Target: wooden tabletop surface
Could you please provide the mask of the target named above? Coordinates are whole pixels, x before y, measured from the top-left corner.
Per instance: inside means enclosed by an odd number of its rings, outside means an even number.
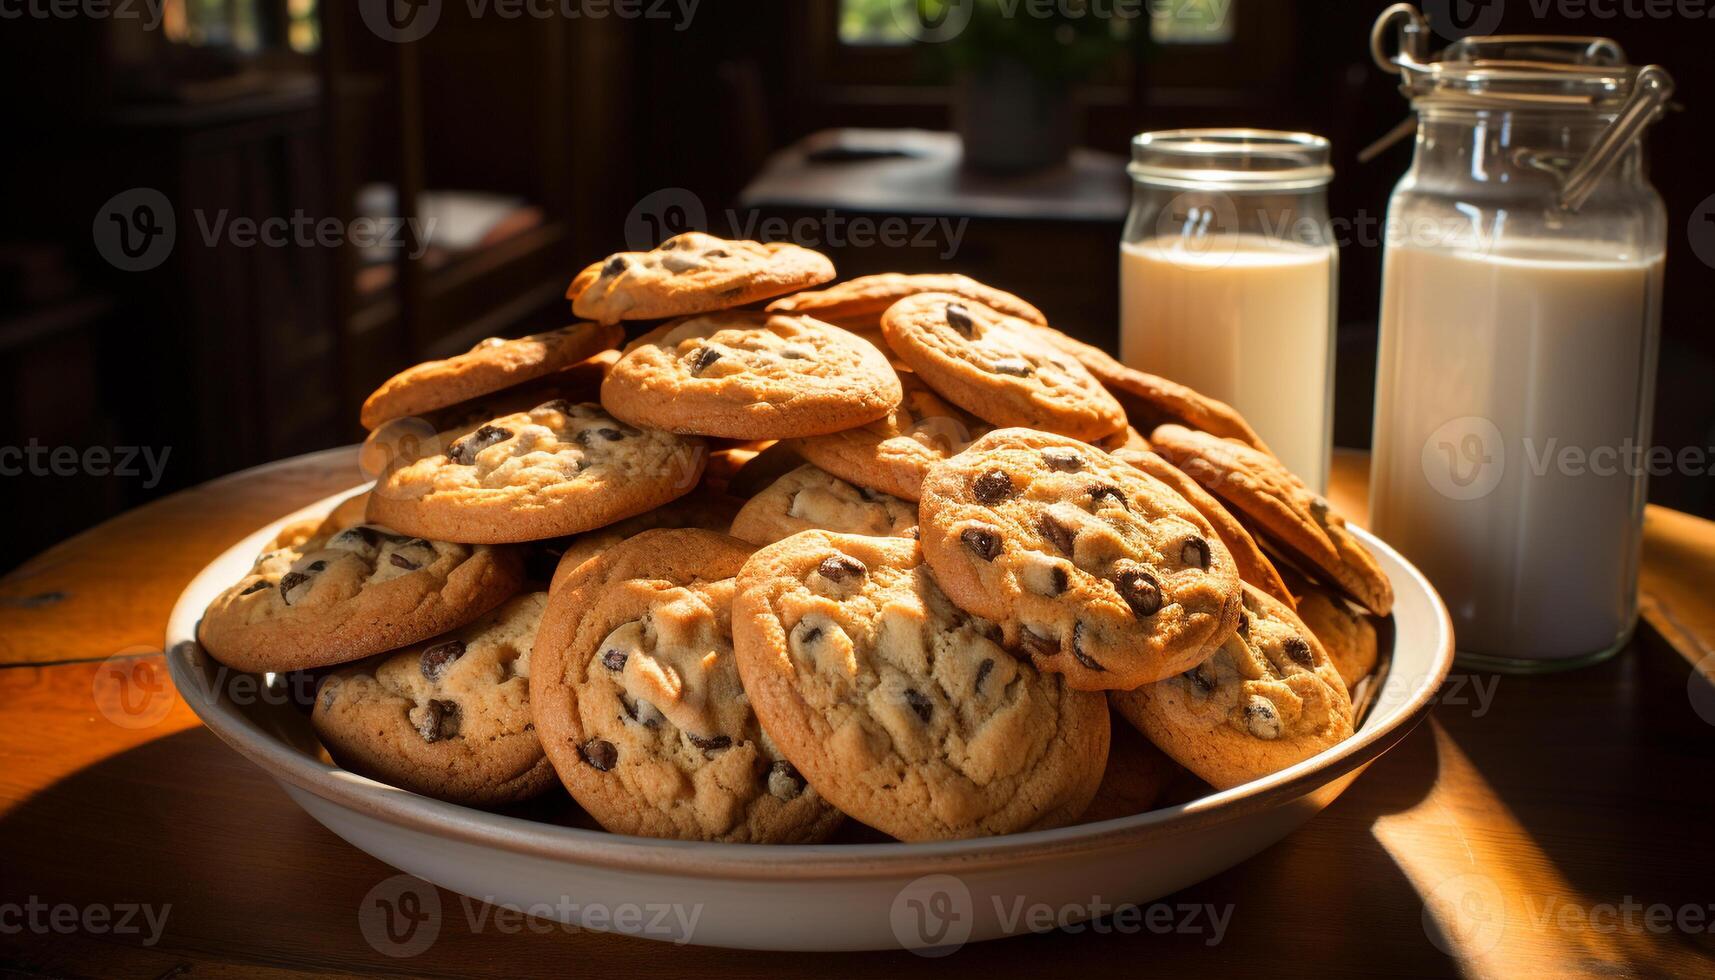
[[[230,477],[151,504],[61,544],[0,581],[0,956],[0,966],[23,975],[138,977],[337,974],[565,976],[942,975],[947,969],[989,975],[1234,972],[1247,963],[1268,974],[1707,975],[1715,968],[1715,838],[1707,830],[1715,798],[1715,600],[1715,524],[1652,508],[1648,518],[1644,583],[1647,623],[1632,648],[1605,664],[1570,674],[1530,678],[1454,671],[1428,720],[1304,829],[1244,864],[1163,901],[1226,912],[1225,930],[1034,935],[966,947],[942,961],[900,952],[845,957],[748,953],[674,946],[511,919],[442,891],[439,934],[425,953],[397,960],[369,945],[359,928],[359,903],[395,871],[339,840],[294,806],[274,783],[208,733],[166,684],[160,649],[169,607],[195,571],[246,533],[280,515],[359,482],[352,450],[337,450]],[[1363,514],[1364,459],[1342,456],[1331,496],[1354,518]],[[147,698],[116,712],[110,683],[116,664]]]

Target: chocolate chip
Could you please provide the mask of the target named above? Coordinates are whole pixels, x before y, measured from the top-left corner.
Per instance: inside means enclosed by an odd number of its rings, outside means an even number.
[[[770,793],[780,799],[791,800],[801,795],[807,783],[791,763],[782,760],[773,763],[768,772],[767,785]]]
[[[994,661],[991,659],[985,659],[980,663],[976,673],[975,681],[973,686],[975,691],[980,693],[984,682],[992,671],[994,666]]]
[[[502,427],[485,424],[469,435],[453,443],[447,451],[447,456],[452,462],[462,465],[473,465],[477,454],[486,449],[513,437],[514,433]]]
[[[1209,569],[1211,561],[1211,554],[1208,542],[1199,537],[1192,537],[1184,542],[1181,549],[1181,559],[1184,564],[1201,569]]]
[[[967,308],[961,304],[951,303],[945,307],[945,316],[948,324],[966,336],[970,336],[974,328],[974,324]]]
[[[1251,735],[1267,740],[1278,738],[1282,731],[1280,719],[1272,703],[1262,697],[1252,695],[1242,712]]]
[[[587,447],[598,438],[612,442],[625,439],[624,434],[613,428],[604,427],[599,429],[591,430],[581,430],[574,438],[579,444]]]
[[[389,559],[391,564],[402,569],[409,571],[413,571],[422,568],[420,563],[414,562],[397,553],[393,553]]]
[[[451,640],[425,648],[420,655],[420,671],[425,678],[431,681],[437,681],[449,665],[463,656],[466,651],[465,643],[458,640]]]
[[[1074,658],[1087,669],[1099,672],[1105,672],[1106,668],[1083,650],[1083,642],[1085,630],[1085,624],[1081,620],[1075,624],[1073,636],[1072,651]]]
[[[960,538],[964,545],[979,558],[992,562],[1000,553],[1001,543],[999,535],[992,530],[981,528],[970,528],[961,533]]]
[[[1016,491],[1011,477],[1001,469],[996,468],[987,471],[977,477],[971,484],[971,493],[980,504],[992,505],[1012,495]]]
[[[1283,649],[1284,653],[1290,660],[1299,665],[1306,668],[1312,667],[1314,661],[1312,650],[1308,642],[1300,636],[1294,636],[1286,640]]]
[[[1027,377],[1034,373],[1034,369],[1028,362],[1021,358],[1005,358],[994,362],[992,366],[993,373],[1017,377]]]
[[[1023,626],[1018,637],[1019,643],[1035,656],[1051,656],[1059,651],[1059,643],[1056,638],[1042,635],[1029,626]]]
[[[802,351],[795,348],[788,348],[781,351],[780,356],[784,359],[798,360],[807,359],[809,355]]]
[[[259,581],[242,590],[239,594],[241,596],[250,595],[271,587],[270,583],[266,581]]]
[[[676,249],[679,243],[677,239],[675,238],[662,243],[658,248],[662,251],[671,251]]]
[[[635,701],[622,693],[619,697],[627,718],[644,726],[651,729],[656,728],[662,715],[653,705],[645,701]]]
[[[1053,596],[1063,595],[1069,588],[1069,574],[1063,566],[1056,565],[1050,571],[1050,583]]]
[[[354,544],[360,544],[369,548],[374,548],[378,546],[380,537],[374,529],[360,525],[343,530],[329,542],[329,547],[348,546]]]
[[[1122,490],[1112,485],[1095,485],[1088,488],[1088,493],[1091,499],[1091,507],[1099,509],[1106,501],[1110,500],[1129,511],[1129,505]]]
[[[1114,580],[1115,586],[1121,597],[1139,618],[1147,618],[1159,612],[1163,602],[1159,584],[1151,573],[1142,567],[1132,566],[1116,570]]]
[[[604,267],[601,274],[605,278],[610,278],[624,272],[629,267],[626,259],[619,256],[614,256]]]
[[[914,689],[906,689],[904,693],[905,700],[922,722],[929,723],[933,707],[932,702],[924,695]]]
[[[824,559],[817,567],[818,573],[831,581],[840,582],[850,578],[861,578],[867,574],[867,568],[861,561],[842,554]]]
[[[1062,554],[1069,556],[1074,554],[1076,531],[1051,516],[1044,514],[1037,521],[1037,531]]]
[[[699,374],[715,363],[723,356],[721,351],[706,347],[701,347],[693,351],[689,358],[692,374]]]
[[[1248,638],[1250,631],[1250,616],[1248,612],[1241,611],[1236,631],[1237,635],[1242,638]]]
[[[425,705],[417,725],[417,731],[426,743],[433,743],[457,735],[459,727],[459,709],[456,703],[450,700],[432,699]]]
[[[572,406],[566,399],[554,399],[537,406],[532,413],[537,413],[550,411],[562,414],[570,414]]]
[[[605,668],[614,671],[620,671],[624,669],[628,659],[628,653],[617,649],[609,649],[602,654],[601,662]]]
[[[1085,465],[1083,458],[1077,451],[1066,448],[1049,448],[1041,451],[1042,459],[1049,469],[1058,472],[1077,472],[1082,470]]]
[[[617,763],[618,750],[611,742],[598,738],[591,738],[578,748],[584,762],[599,771],[604,772],[610,771]]]
[[[311,574],[317,574],[325,570],[327,566],[326,560],[317,560],[306,566],[305,571]]]
[[[725,735],[718,735],[707,737],[702,737],[687,732],[687,737],[696,747],[705,751],[715,751],[729,748],[732,744],[732,739]]]
[[[703,257],[709,259],[728,258],[730,253],[725,250],[721,249],[712,249],[703,253]]]
[[[1214,682],[1204,674],[1200,665],[1184,672],[1181,676],[1191,682],[1193,686],[1197,688],[1199,692],[1206,695],[1212,693],[1215,688]]]
[[[809,626],[801,630],[798,636],[798,640],[801,645],[813,645],[822,637],[823,633],[822,628],[815,626]]]
[[[309,581],[310,576],[302,572],[293,571],[285,574],[280,581],[280,591],[283,602],[287,605],[291,605],[290,591]]]

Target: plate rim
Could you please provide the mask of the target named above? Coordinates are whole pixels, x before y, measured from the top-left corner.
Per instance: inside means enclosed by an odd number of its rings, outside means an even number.
[[[1294,799],[1363,768],[1408,735],[1423,720],[1454,661],[1452,621],[1438,593],[1414,565],[1362,527],[1347,526],[1370,547],[1385,556],[1404,576],[1391,575],[1396,593],[1415,592],[1427,598],[1436,621],[1436,648],[1428,669],[1398,706],[1373,708],[1371,728],[1280,772],[1182,804],[1104,821],[1015,834],[948,841],[841,844],[744,844],[653,839],[560,825],[471,808],[418,795],[308,757],[267,732],[231,703],[206,696],[200,673],[203,661],[214,662],[196,641],[196,627],[204,607],[215,569],[238,556],[248,562],[285,524],[324,513],[334,504],[369,487],[365,482],[294,511],[245,536],[206,564],[189,582],[174,605],[166,629],[167,668],[179,694],[207,729],[275,780],[287,782],[326,801],[410,831],[520,855],[619,871],[728,880],[767,881],[893,877],[970,870],[973,864],[989,870],[1142,845],[1159,838],[1225,823]]]

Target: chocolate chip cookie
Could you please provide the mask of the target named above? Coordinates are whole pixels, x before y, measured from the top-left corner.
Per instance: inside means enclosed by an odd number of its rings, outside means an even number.
[[[919,519],[915,504],[846,482],[813,465],[804,465],[790,472],[749,500],[732,521],[730,533],[735,537],[761,547],[802,531],[816,529],[875,536],[904,536],[913,532]]]
[[[1153,451],[1122,449],[1114,451],[1115,458],[1134,466],[1171,487],[1207,519],[1234,558],[1241,579],[1291,607],[1297,602],[1274,566],[1239,520],[1193,479]]]
[[[674,317],[734,308],[830,281],[836,275],[832,263],[820,253],[792,244],[725,240],[699,232],[687,232],[669,239],[651,251],[618,253],[588,267],[575,278],[567,293],[577,316],[606,323]]]
[[[1365,546],[1345,527],[1345,521],[1322,496],[1313,492],[1273,457],[1237,441],[1171,424],[1156,428],[1149,438],[1159,452],[1249,521],[1269,543],[1322,576],[1377,615],[1387,615],[1394,599],[1391,584]]]
[[[904,841],[949,839],[1063,826],[1085,810],[1100,780],[1110,737],[1107,709],[1101,696],[1074,690],[1002,645],[998,627],[964,613],[939,590],[914,541],[808,531],[760,550],[742,568],[734,611],[734,638],[743,680],[765,729],[813,786],[850,816]]]
[[[1122,403],[1133,423],[1148,430],[1161,423],[1177,423],[1225,438],[1237,439],[1264,453],[1272,453],[1246,420],[1231,406],[1170,380],[1128,367],[1101,350],[1051,328],[1038,328],[1037,337],[1078,361]]]
[[[250,573],[211,602],[198,628],[198,639],[213,658],[229,667],[256,673],[306,669],[353,661],[425,639],[473,621],[515,593],[523,580],[522,558],[513,550],[429,540],[375,525],[354,525],[327,537],[313,537],[299,546],[271,550],[260,556]]]
[[[1109,696],[1116,709],[1171,757],[1218,789],[1229,788],[1289,767],[1348,738],[1353,732],[1352,705],[1339,675],[1318,641],[1288,607],[1247,585],[1242,626],[1211,658],[1177,677]]]
[[[623,339],[623,331],[617,326],[581,322],[550,332],[509,340],[492,337],[476,345],[471,351],[446,359],[418,364],[392,377],[369,396],[361,408],[361,423],[372,431],[391,419],[420,416],[452,405],[550,375],[613,347]]]
[[[595,405],[558,401],[496,419],[445,443],[442,453],[391,467],[379,477],[369,505],[370,519],[417,534],[480,543],[533,541],[592,530],[657,507],[694,489],[705,465],[707,450],[702,440],[623,424]]]
[[[1362,613],[1354,609],[1341,597],[1326,589],[1311,587],[1299,594],[1296,612],[1315,637],[1319,640],[1339,673],[1348,691],[1374,671],[1379,659],[1378,639],[1375,625]]]
[[[986,434],[963,453],[930,468],[920,507],[922,548],[945,593],[969,612],[1002,623],[1042,669],[1066,675],[1070,686],[1085,690],[1126,689],[1174,675],[1202,661],[1230,636],[1240,616],[1240,580],[1234,559],[1206,519],[1171,488],[1091,445],[1031,430],[1005,429]]]
[[[693,840],[771,843],[811,842],[825,839],[843,819],[782,755],[757,723],[733,659],[730,612],[737,574],[751,550],[734,538],[702,530],[650,530],[579,566],[551,598],[532,657],[531,701],[545,750],[569,792],[610,832]]]
[[[898,301],[909,296],[930,292],[954,295],[979,303],[1003,314],[1045,326],[1048,320],[1034,306],[1012,294],[986,285],[959,274],[911,274],[887,273],[856,278],[821,290],[800,292],[776,300],[767,307],[768,311],[809,314],[825,321],[839,323],[866,322],[879,323],[879,316]]]
[[[957,454],[991,426],[945,401],[910,371],[899,374],[903,392],[902,402],[883,419],[828,435],[793,440],[788,444],[804,459],[849,482],[910,501],[919,500],[924,475],[931,464]]]
[[[465,805],[490,806],[519,802],[539,795],[557,781],[536,736],[528,699],[531,647],[546,600],[544,592],[516,596],[474,623],[410,648],[337,671],[321,680],[311,717],[314,730],[335,760],[348,769],[417,793]]]
[[[663,326],[631,343],[602,386],[602,402],[615,416],[636,424],[675,432],[740,439],[779,439],[835,432],[882,418],[901,401],[901,385],[893,368],[874,346],[842,330],[807,317],[741,312],[724,312],[683,319]]]
[[[924,293],[901,299],[882,315],[882,329],[889,346],[932,388],[953,403],[997,426],[1028,426],[1081,439],[1100,439],[1121,429],[1128,423],[1123,408],[1078,362],[1037,340],[1037,325],[1001,313],[973,300],[946,293]]]

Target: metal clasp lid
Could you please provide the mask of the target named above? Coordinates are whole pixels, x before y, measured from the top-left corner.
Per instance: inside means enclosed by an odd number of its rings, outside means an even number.
[[[1415,104],[1439,104],[1481,109],[1583,108],[1614,112],[1614,120],[1585,157],[1561,178],[1558,203],[1563,210],[1579,210],[1623,153],[1666,108],[1676,88],[1670,75],[1660,66],[1631,67],[1620,44],[1608,38],[1535,35],[1468,37],[1435,54],[1429,52],[1430,24],[1414,5],[1400,2],[1383,11],[1372,29],[1370,44],[1373,59],[1382,70],[1402,77],[1401,90]],[[1414,115],[1358,155],[1364,163],[1416,130]],[[1387,51],[1390,37],[1396,39],[1394,54]]]

